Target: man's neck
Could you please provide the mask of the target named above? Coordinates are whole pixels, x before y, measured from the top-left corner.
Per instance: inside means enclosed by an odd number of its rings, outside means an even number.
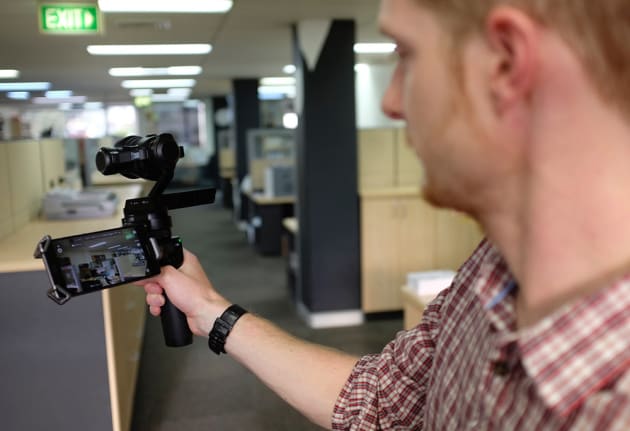
[[[541,127],[533,138],[530,161],[519,190],[511,190],[519,195],[518,204],[506,211],[480,215],[481,221],[490,238],[501,250],[519,284],[517,299],[518,327],[530,326],[562,305],[609,285],[612,281],[630,272],[630,139],[630,129],[617,116],[604,115],[610,111],[594,112],[576,127],[565,128],[560,136],[557,128]]]

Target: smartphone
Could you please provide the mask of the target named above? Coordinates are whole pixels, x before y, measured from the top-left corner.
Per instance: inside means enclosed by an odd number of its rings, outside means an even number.
[[[113,229],[54,239],[50,239],[43,256],[53,286],[61,287],[66,295],[72,297],[133,282],[159,274],[160,268],[150,240],[144,231],[136,227],[123,227]]]

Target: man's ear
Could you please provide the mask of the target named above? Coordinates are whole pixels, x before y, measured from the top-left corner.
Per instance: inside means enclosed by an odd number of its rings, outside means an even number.
[[[487,41],[495,59],[492,68],[490,76],[490,89],[495,110],[501,113],[518,103],[528,99],[533,89],[538,67],[538,39],[540,35],[540,25],[524,12],[516,8],[507,6],[500,6],[493,9],[487,16],[485,31]]]

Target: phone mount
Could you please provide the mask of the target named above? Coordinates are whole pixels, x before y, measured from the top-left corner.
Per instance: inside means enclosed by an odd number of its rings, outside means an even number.
[[[46,257],[45,259],[46,253],[50,245],[52,239],[49,235],[45,235],[38,243],[34,253],[34,258],[42,258],[52,287],[47,292],[47,296],[52,300],[58,304],[61,305],[65,304],[71,297],[70,293],[66,291],[63,287],[55,282],[51,275],[51,272]]]
[[[181,238],[171,236],[172,220],[167,211],[177,209],[207,204],[214,202],[215,189],[202,189],[178,193],[162,194],[174,176],[174,170],[178,160],[184,156],[183,148],[178,145],[171,134],[165,133],[158,135],[149,135],[145,137],[129,136],[116,143],[114,148],[101,148],[96,156],[96,165],[98,170],[105,175],[120,174],[130,179],[142,178],[156,182],[147,197],[126,200],[124,209],[123,227],[138,227],[148,232],[149,241],[160,266],[172,265],[177,268],[183,264],[183,248]],[[166,302],[161,311],[162,328],[166,345],[173,347],[185,346],[192,343],[192,334],[188,326],[185,315],[172,304],[165,295]],[[61,286],[55,285],[51,278],[52,287],[48,292],[48,297],[59,304],[63,304],[69,300],[70,296]],[[35,258],[44,256],[51,238],[47,236],[40,241],[35,252]],[[48,266],[44,258],[47,271]]]

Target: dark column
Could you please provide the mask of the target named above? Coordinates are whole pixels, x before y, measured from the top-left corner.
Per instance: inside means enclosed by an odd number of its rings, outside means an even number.
[[[294,55],[299,85],[297,89],[301,94],[303,102],[297,133],[298,191],[296,206],[299,228],[297,249],[299,254],[298,297],[310,313],[355,310],[360,310],[359,204],[357,190],[357,162],[354,73],[354,56],[355,26],[353,21],[335,20],[332,24],[314,69],[308,69],[299,46],[298,32],[294,29]]]
[[[237,177],[240,183],[249,170],[247,154],[247,141],[246,134],[247,130],[260,127],[260,114],[257,88],[258,90],[258,79],[237,79],[233,80],[234,122],[236,141],[236,153]],[[240,205],[240,214],[236,215],[239,220],[247,220],[247,205]],[[241,203],[246,202],[246,198],[241,195]]]
[[[219,167],[221,163],[220,158],[219,138],[218,137],[219,132],[223,130],[229,129],[230,125],[218,124],[216,120],[216,113],[221,110],[228,108],[228,99],[224,96],[216,96],[212,98],[212,105],[213,113],[212,117],[214,141],[215,143],[215,152],[214,156],[215,160],[209,167],[209,175],[215,179],[216,187],[221,190],[222,202],[223,207],[231,209],[233,206],[231,180],[220,177]]]

